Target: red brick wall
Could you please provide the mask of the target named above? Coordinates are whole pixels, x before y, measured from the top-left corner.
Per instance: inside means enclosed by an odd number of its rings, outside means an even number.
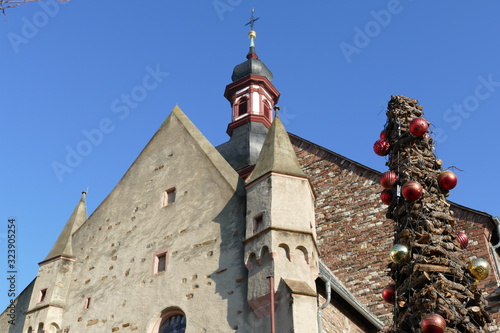
[[[391,318],[392,307],[384,302],[381,297],[382,288],[393,281],[387,276],[388,254],[393,244],[394,221],[385,218],[386,207],[379,199],[382,188],[379,184],[380,173],[367,167],[292,135],[291,139],[304,172],[309,176],[317,195],[316,206],[316,217],[318,240],[322,260],[355,297],[384,322],[388,322]],[[490,263],[494,268],[488,249],[492,223],[489,215],[472,212],[464,207],[454,205],[453,209],[458,220],[457,230],[463,230],[469,235],[470,241],[469,251],[477,256],[490,259]],[[487,294],[491,293],[497,288],[495,274],[491,275],[479,285]]]
[[[469,238],[469,244],[467,249],[472,255],[490,260],[491,267],[494,268],[494,264],[492,260],[489,242],[491,238],[492,227],[490,219],[486,216],[480,215],[469,211],[458,205],[452,205],[451,209],[455,212],[455,216],[458,220],[455,228],[456,230],[465,232]],[[485,292],[489,294],[493,292],[497,287],[495,272],[492,272],[488,278],[477,284]]]
[[[498,292],[498,282],[500,279],[496,271],[493,256],[489,242],[493,228],[492,222],[488,216],[472,212],[458,205],[452,205],[452,209],[455,213],[458,220],[455,230],[465,232],[469,238],[469,245],[467,249],[472,255],[489,260],[492,271],[488,278],[478,283],[479,288],[482,289],[484,295],[488,298],[489,295],[495,296],[495,291]],[[500,314],[498,310],[500,309],[500,303],[498,299],[494,301],[490,301],[488,309],[498,324],[500,324]],[[499,332],[500,330],[492,332]]]

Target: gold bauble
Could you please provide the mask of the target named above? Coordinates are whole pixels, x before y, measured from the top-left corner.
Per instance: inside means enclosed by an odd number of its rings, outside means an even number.
[[[480,258],[476,258],[469,261],[467,268],[473,277],[477,280],[483,280],[488,277],[488,276],[490,272],[490,266],[488,262],[484,259]]]
[[[406,262],[409,258],[410,253],[408,249],[405,245],[397,244],[391,248],[390,253],[390,258],[394,263],[399,264]]]
[[[248,35],[249,38],[256,38],[256,31],[252,30],[251,30]]]

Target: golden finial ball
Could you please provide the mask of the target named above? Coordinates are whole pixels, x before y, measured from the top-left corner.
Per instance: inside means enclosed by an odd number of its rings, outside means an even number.
[[[406,262],[409,259],[410,253],[408,249],[405,245],[397,244],[391,248],[390,253],[390,258],[394,263],[399,264]]]
[[[488,277],[491,269],[489,263],[484,259],[480,258],[476,258],[469,261],[467,268],[473,277],[477,280],[483,280]]]
[[[252,30],[251,30],[248,35],[249,38],[256,38],[256,31]]]

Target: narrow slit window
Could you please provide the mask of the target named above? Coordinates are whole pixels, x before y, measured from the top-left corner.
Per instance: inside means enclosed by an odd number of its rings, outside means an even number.
[[[174,203],[176,198],[176,188],[174,187],[172,187],[168,189],[164,191],[163,207],[170,205]]]
[[[254,225],[253,232],[256,233],[262,230],[263,226],[263,213],[259,214],[254,217]]]
[[[84,303],[84,308],[85,310],[89,308],[91,303],[91,297],[86,297]]]
[[[40,290],[39,301],[39,303],[41,303],[45,301],[47,293],[47,288]]]

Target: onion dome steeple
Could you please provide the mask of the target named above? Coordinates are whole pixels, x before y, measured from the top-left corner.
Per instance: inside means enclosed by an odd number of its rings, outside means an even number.
[[[252,29],[248,35],[250,39],[250,48],[248,53],[246,57],[248,60],[236,66],[235,67],[231,78],[233,82],[234,82],[249,75],[257,75],[266,77],[271,82],[274,76],[264,63],[259,59],[255,51],[255,44],[256,32]]]
[[[250,46],[246,61],[235,66],[231,78],[233,82],[226,86],[224,95],[230,103],[232,111],[231,120],[226,131],[232,139],[216,148],[233,167],[243,177],[249,174],[256,162],[266,135],[273,120],[273,108],[278,101],[280,94],[271,82],[273,76],[271,72],[258,57],[255,51],[255,39],[257,35],[253,24],[260,18],[255,18],[253,9],[250,20],[246,25],[250,25],[251,30],[248,35],[250,39]]]
[[[252,9],[252,15],[250,21],[246,25],[251,25],[251,29],[248,35],[250,39],[250,48],[246,57],[246,61],[235,66],[232,75],[232,84],[227,85],[224,95],[230,102],[233,109],[232,121],[229,125],[227,132],[232,137],[232,131],[237,127],[249,121],[257,121],[262,122],[268,129],[273,121],[272,109],[279,99],[280,94],[271,82],[273,75],[267,67],[258,57],[255,51],[255,44],[256,32],[253,28],[254,22],[259,18],[254,18]]]

